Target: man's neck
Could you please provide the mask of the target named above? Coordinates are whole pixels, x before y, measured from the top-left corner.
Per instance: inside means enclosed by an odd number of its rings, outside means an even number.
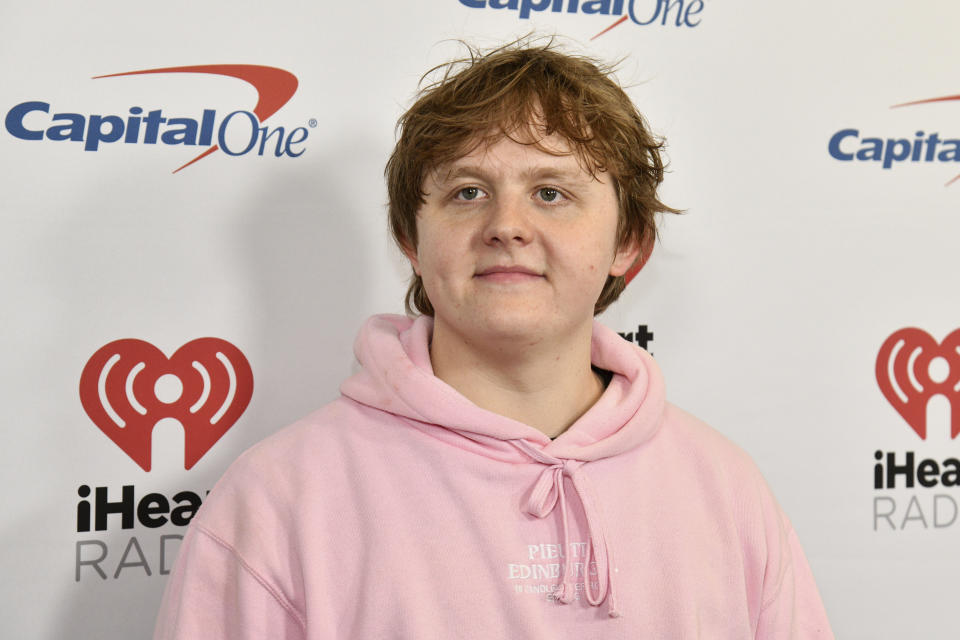
[[[530,425],[552,438],[561,434],[595,403],[603,391],[603,382],[590,367],[592,323],[564,339],[549,343],[506,338],[493,343],[486,341],[481,345],[462,338],[440,324],[435,325],[431,348],[431,361],[436,376],[451,386],[479,407]]]

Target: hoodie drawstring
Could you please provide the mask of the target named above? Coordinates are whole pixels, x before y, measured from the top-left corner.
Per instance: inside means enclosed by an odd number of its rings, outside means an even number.
[[[568,507],[563,484],[563,478],[568,476],[583,507],[589,535],[583,567],[585,596],[590,605],[598,606],[607,598],[609,617],[619,617],[613,585],[616,570],[611,551],[605,539],[602,521],[591,497],[588,477],[582,471],[583,462],[574,460],[554,458],[533,447],[524,440],[510,440],[516,447],[535,461],[547,465],[535,484],[525,507],[526,512],[539,518],[547,517],[559,503],[560,507],[563,536],[563,548],[565,560],[561,586],[556,596],[561,603],[568,604],[574,599],[576,579],[573,569],[573,555],[569,547]],[[596,564],[598,589],[592,590],[589,570],[592,556]]]

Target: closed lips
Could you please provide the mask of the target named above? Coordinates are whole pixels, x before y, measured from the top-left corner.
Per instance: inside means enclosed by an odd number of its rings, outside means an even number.
[[[497,266],[484,269],[478,272],[476,275],[481,276],[485,276],[501,274],[509,274],[535,276],[541,276],[542,274],[532,269],[520,266]]]

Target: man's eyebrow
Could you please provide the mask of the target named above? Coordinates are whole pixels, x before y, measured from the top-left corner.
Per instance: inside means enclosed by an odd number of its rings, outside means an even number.
[[[464,178],[488,178],[488,173],[478,166],[470,165],[452,165],[454,166],[442,167],[437,170],[435,174],[435,178],[438,183],[443,184]]]
[[[586,183],[596,179],[587,173],[578,170],[548,166],[534,166],[526,169],[518,174],[524,178],[542,180],[553,180],[570,183]],[[465,165],[454,165],[446,169],[440,169],[435,174],[435,178],[438,184],[445,184],[463,178],[493,179],[492,172],[476,165]]]

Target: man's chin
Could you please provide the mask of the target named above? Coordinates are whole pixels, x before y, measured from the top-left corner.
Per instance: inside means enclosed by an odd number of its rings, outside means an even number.
[[[502,343],[513,343],[518,347],[527,347],[563,339],[563,335],[570,335],[571,329],[553,317],[519,311],[513,313],[503,310],[494,315],[477,319],[476,327],[477,337],[486,341]]]

